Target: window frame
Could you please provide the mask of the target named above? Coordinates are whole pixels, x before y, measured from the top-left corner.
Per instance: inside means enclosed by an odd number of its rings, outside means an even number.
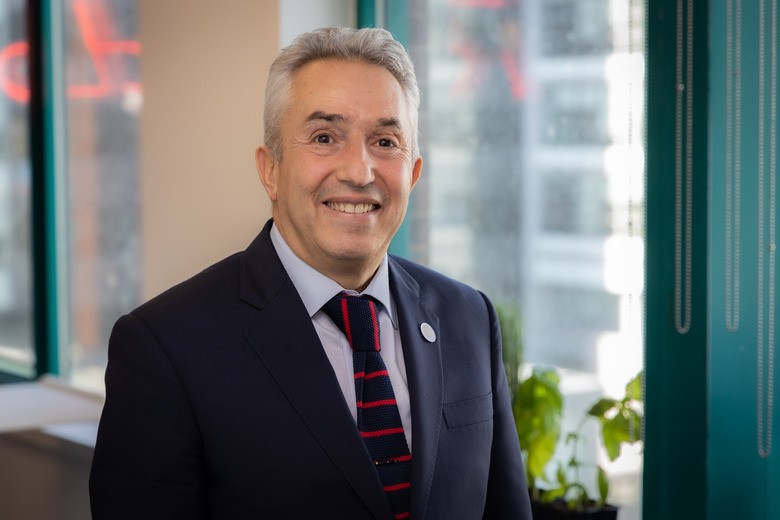
[[[681,152],[690,152],[692,161],[692,248],[689,253],[696,268],[691,272],[690,330],[684,334],[678,333],[674,324],[675,259],[675,133],[667,129],[675,129],[675,94],[678,88],[674,64],[676,59],[677,3],[670,0],[647,0],[647,105],[646,156],[647,199],[646,250],[645,419],[643,482],[642,495],[653,500],[643,500],[643,517],[676,519],[701,518],[706,506],[707,378],[708,243],[707,238],[708,188],[707,154],[708,138],[708,3],[698,3],[692,19],[684,32],[686,40],[691,37],[687,28],[693,28],[693,39],[690,44],[696,59],[690,64],[696,91],[691,109],[693,123],[692,148]]]
[[[32,377],[7,371],[0,371],[0,384],[35,380],[46,374],[58,375],[60,371],[58,333],[59,327],[58,302],[57,189],[58,179],[56,158],[64,134],[55,131],[62,112],[62,105],[56,93],[62,91],[58,83],[63,76],[57,73],[61,61],[56,53],[55,36],[61,33],[54,26],[60,18],[59,3],[42,0],[28,0],[26,20],[28,51],[28,79],[30,92],[28,133],[31,168],[31,223],[32,275],[33,352],[35,358]]]

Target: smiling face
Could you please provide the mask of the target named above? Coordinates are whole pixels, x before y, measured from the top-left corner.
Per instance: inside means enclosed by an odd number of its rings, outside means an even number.
[[[281,126],[282,156],[275,159],[267,148],[259,147],[256,156],[259,174],[273,205],[274,222],[290,247],[305,262],[348,289],[362,289],[371,280],[406,212],[410,192],[420,175],[422,159],[412,156],[412,128],[405,96],[400,85],[390,72],[381,67],[357,61],[320,60],[309,63],[295,73]]]

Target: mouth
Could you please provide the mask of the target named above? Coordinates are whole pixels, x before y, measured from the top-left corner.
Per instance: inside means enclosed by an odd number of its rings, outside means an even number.
[[[372,203],[354,203],[334,202],[330,201],[325,204],[333,210],[338,212],[352,214],[364,214],[378,209],[380,205]]]

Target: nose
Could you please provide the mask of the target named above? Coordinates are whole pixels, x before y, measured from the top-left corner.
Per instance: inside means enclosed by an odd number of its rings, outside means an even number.
[[[374,162],[366,143],[362,142],[352,142],[345,148],[344,152],[342,165],[338,170],[338,180],[357,186],[365,186],[373,182],[375,177],[374,172]]]

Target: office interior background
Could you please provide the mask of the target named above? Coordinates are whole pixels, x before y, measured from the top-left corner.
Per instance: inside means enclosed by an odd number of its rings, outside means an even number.
[[[516,311],[521,321],[524,366],[555,366],[560,373],[565,400],[564,430],[576,429],[588,405],[603,395],[621,397],[625,383],[640,370],[646,371],[644,442],[610,463],[591,429],[584,456],[605,466],[614,484],[610,500],[620,506],[620,519],[780,519],[780,482],[774,410],[777,94],[777,0],[371,0],[4,0],[0,6],[0,382],[0,490],[0,518],[87,518],[86,477],[102,395],[107,342],[114,320],[140,303],[249,243],[271,212],[254,168],[253,151],[262,141],[262,108],[265,74],[276,53],[300,32],[324,25],[385,26],[410,49],[422,91],[421,126],[424,172],[392,250],[480,288],[499,306]]]

